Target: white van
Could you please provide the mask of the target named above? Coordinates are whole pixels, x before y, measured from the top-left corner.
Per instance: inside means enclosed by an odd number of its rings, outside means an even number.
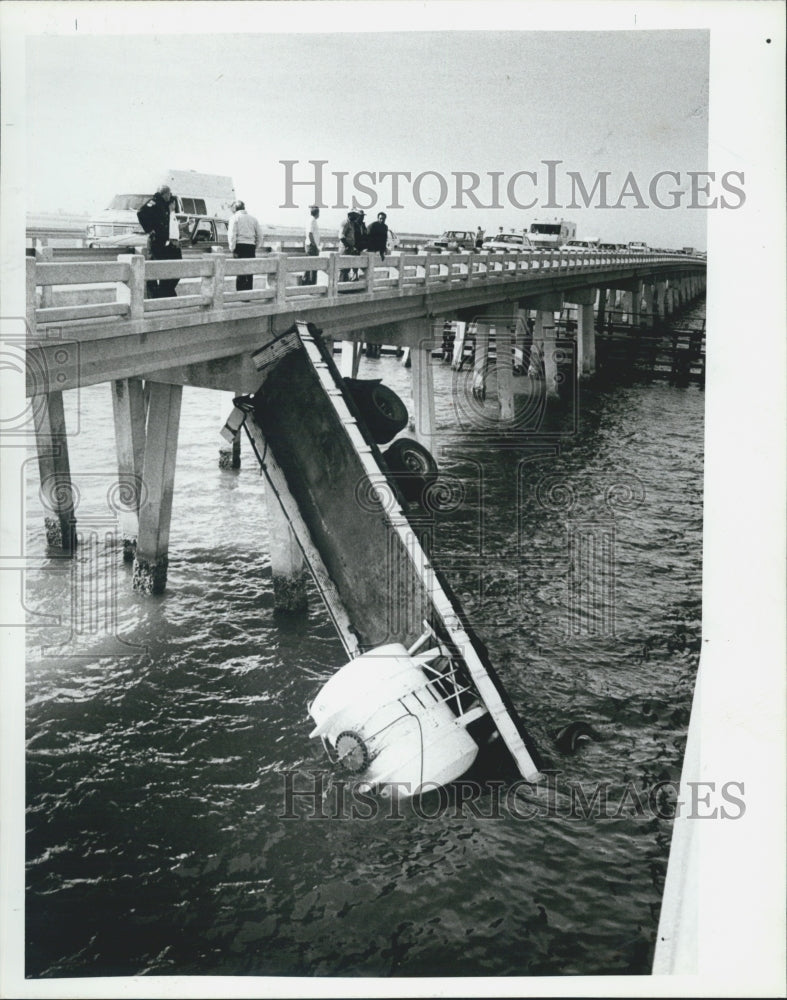
[[[231,214],[231,206],[236,197],[232,177],[171,169],[163,172],[154,182],[149,178],[139,186],[135,192],[116,194],[105,210],[90,220],[86,228],[87,240],[103,240],[142,232],[136,213],[162,184],[168,184],[176,200],[176,210],[179,215],[200,216],[228,221]]]

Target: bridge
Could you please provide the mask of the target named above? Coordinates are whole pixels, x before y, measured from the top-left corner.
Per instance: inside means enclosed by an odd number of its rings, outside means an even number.
[[[530,782],[539,779],[538,756],[486,653],[418,535],[417,498],[408,495],[388,453],[379,450],[394,434],[380,435],[347,379],[357,376],[361,345],[394,345],[407,351],[412,365],[414,425],[421,444],[430,448],[435,425],[431,359],[436,337],[449,322],[454,335],[453,365],[463,365],[465,336],[473,327],[473,393],[485,393],[491,330],[495,333],[498,408],[502,422],[514,420],[513,370],[529,340],[529,365],[538,367],[547,401],[560,395],[555,316],[567,301],[577,307],[574,374],[579,378],[594,372],[596,325],[603,326],[604,309],[616,309],[634,332],[665,317],[703,291],[705,260],[667,254],[538,252],[518,254],[399,254],[382,261],[375,255],[280,256],[238,260],[214,253],[172,262],[150,261],[135,253],[110,261],[27,260],[27,391],[33,409],[48,545],[71,555],[78,541],[62,393],[79,387],[109,382],[112,394],[125,559],[134,560],[133,587],[146,594],[165,590],[182,388],[186,385],[233,391],[236,403],[222,433],[234,443],[244,426],[265,478],[275,605],[295,611],[304,604],[307,567],[349,657],[394,641],[415,648],[424,625],[488,713],[520,775]],[[147,281],[178,279],[178,295],[146,299]],[[233,278],[252,275],[252,289],[236,291]],[[334,362],[334,341],[341,341],[341,369]]]
[[[498,403],[503,421],[513,416],[512,368],[526,339],[532,338],[531,354],[540,360],[547,399],[557,397],[559,356],[555,350],[555,315],[567,302],[576,306],[575,371],[579,379],[595,372],[595,334],[612,308],[635,330],[653,325],[704,291],[706,259],[672,254],[620,252],[544,252],[503,254],[399,254],[381,261],[377,255],[274,256],[241,261],[216,252],[178,261],[150,261],[140,254],[121,255],[114,261],[67,261],[27,257],[27,393],[33,404],[43,496],[48,497],[47,538],[49,545],[71,551],[76,534],[62,393],[106,381],[112,387],[119,476],[126,483],[145,483],[145,509],[131,509],[124,532],[127,552],[159,570],[135,575],[135,587],[159,590],[164,586],[181,394],[186,385],[253,395],[261,380],[252,355],[271,346],[297,322],[307,322],[329,342],[341,341],[341,375],[356,376],[362,343],[407,348],[412,363],[413,407],[418,436],[428,448],[435,430],[431,354],[437,334],[449,320],[456,333],[455,364],[460,364],[463,339],[472,323],[475,341],[474,391],[483,392],[488,368],[490,328],[496,332],[498,358],[508,337],[512,364],[498,364]],[[176,297],[146,299],[146,281],[179,279]],[[235,291],[234,278],[251,274],[255,286],[249,291]]]

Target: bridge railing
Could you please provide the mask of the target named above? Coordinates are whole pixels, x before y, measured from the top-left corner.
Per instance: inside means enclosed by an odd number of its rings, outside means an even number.
[[[378,254],[367,253],[359,255],[326,254],[318,257],[280,255],[240,260],[216,253],[175,261],[151,261],[138,254],[120,255],[117,260],[56,263],[27,258],[27,287],[28,321],[32,329],[42,325],[133,320],[194,310],[219,314],[256,303],[278,307],[310,300],[338,300],[346,294],[392,296],[417,293],[430,289],[518,281],[540,274],[590,272],[623,265],[645,265],[664,262],[681,265],[691,262],[671,255],[618,252],[583,252],[538,251],[531,253],[462,253],[448,254],[398,253],[381,260]],[[177,294],[166,298],[147,297],[148,282],[178,279]],[[254,287],[247,290],[236,290],[235,278],[251,275]]]

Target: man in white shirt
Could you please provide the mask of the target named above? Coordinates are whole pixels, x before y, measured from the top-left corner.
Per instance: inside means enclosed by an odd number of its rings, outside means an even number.
[[[310,219],[306,226],[305,237],[305,251],[308,256],[318,256],[321,248],[320,231],[318,222],[320,210],[316,204],[310,207]],[[317,278],[317,271],[304,272],[303,281],[304,285],[316,284]]]
[[[239,200],[234,202],[232,208],[234,213],[230,221],[228,235],[229,248],[235,258],[255,258],[257,247],[262,247],[264,240],[264,235],[261,227],[257,219],[246,212],[244,202]],[[253,275],[237,275],[236,280],[236,291],[249,290],[253,288]]]

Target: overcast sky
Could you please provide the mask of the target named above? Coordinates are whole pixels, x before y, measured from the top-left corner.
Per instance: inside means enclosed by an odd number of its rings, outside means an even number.
[[[684,208],[669,212],[653,206],[647,190],[652,175],[663,170],[679,171],[685,192],[688,171],[707,167],[708,33],[701,31],[580,32],[443,32],[425,33],[65,36],[30,38],[27,49],[27,211],[99,211],[117,193],[134,191],[168,168],[232,175],[238,194],[263,223],[301,225],[312,191],[296,188],[297,209],[286,209],[284,159],[297,160],[296,179],[312,178],[311,159],[326,160],[324,197],[331,207],[337,200],[333,171],[348,171],[344,200],[353,195],[352,176],[359,171],[435,171],[449,181],[449,197],[440,208],[419,208],[410,184],[402,182],[401,209],[389,211],[389,222],[396,231],[436,232],[449,227],[520,228],[537,219],[568,218],[578,222],[578,235],[620,242],[640,238],[658,246],[705,245],[706,212]],[[609,171],[608,202],[615,203],[630,170],[650,208],[635,208],[636,196],[625,197],[622,209],[548,209],[546,159],[558,160],[558,205],[572,198],[566,171],[578,171],[590,191],[599,171]],[[473,171],[482,177],[477,194],[484,205],[492,201],[490,172],[502,172],[501,207],[456,209],[453,171]],[[537,181],[520,178],[513,192],[519,202],[538,201],[532,209],[518,209],[506,195],[507,179],[522,169],[537,172]],[[391,183],[377,181],[375,213],[391,201]],[[439,198],[439,184],[434,177],[419,189],[427,206]],[[327,229],[339,224],[343,213],[330,207],[322,213]],[[668,179],[660,187],[663,201],[676,186]]]

